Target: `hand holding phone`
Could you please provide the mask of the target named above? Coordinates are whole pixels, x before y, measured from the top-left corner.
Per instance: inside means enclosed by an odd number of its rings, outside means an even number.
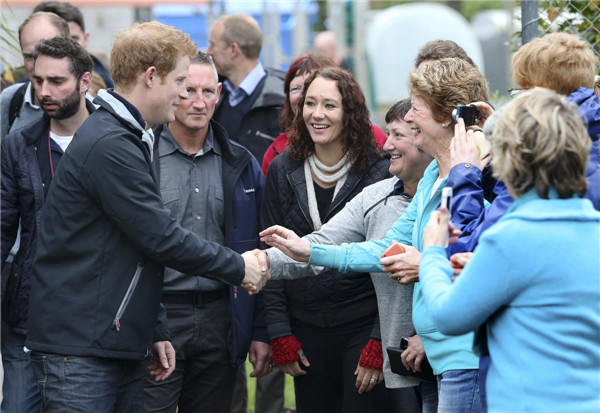
[[[450,213],[451,209],[451,205],[453,193],[452,187],[444,187],[442,190],[441,199],[441,203],[440,208],[442,207],[446,207],[446,208]],[[448,246],[448,238],[444,246],[446,249]]]
[[[446,207],[450,212],[451,208],[451,205],[453,193],[452,187],[444,187],[442,190],[441,199],[441,203],[440,207]]]
[[[405,248],[400,244],[398,243],[394,243],[384,251],[381,255],[382,259],[383,258],[404,253],[406,252]]]

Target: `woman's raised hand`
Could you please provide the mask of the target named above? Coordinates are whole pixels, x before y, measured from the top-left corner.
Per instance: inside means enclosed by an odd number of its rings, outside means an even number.
[[[300,262],[307,262],[310,256],[311,248],[310,243],[302,239],[291,230],[279,225],[275,225],[268,228],[259,233],[260,240],[270,246],[277,248],[289,257]]]

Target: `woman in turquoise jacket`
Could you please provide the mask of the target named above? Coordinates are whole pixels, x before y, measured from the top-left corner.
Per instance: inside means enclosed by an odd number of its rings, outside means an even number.
[[[444,186],[450,167],[449,147],[455,131],[451,111],[459,104],[467,104],[474,101],[487,100],[488,96],[487,84],[482,74],[473,66],[461,59],[451,58],[427,63],[411,73],[409,80],[412,108],[404,119],[412,125],[416,145],[435,158],[425,172],[411,204],[382,240],[331,246],[310,244],[298,239],[285,239],[277,234],[262,238],[269,244],[278,247],[295,259],[306,261],[310,257],[308,263],[337,269],[343,272],[351,271],[372,272],[393,270],[400,283],[415,281],[422,244],[422,234],[430,215],[440,204],[441,191]],[[415,282],[415,288],[413,298],[413,323],[425,349],[425,353],[438,379],[438,412],[451,413],[479,412],[480,408],[478,389],[478,359],[472,352],[473,333],[455,337],[449,337],[437,331],[427,313],[419,282]],[[393,241],[398,241],[406,246],[407,253],[380,260],[381,254]],[[407,359],[407,365],[417,370],[419,362]]]
[[[574,108],[562,97],[547,89],[537,88],[520,94],[501,114],[492,133],[493,167],[515,201],[504,216],[482,235],[471,259],[455,282],[450,281],[453,274],[443,247],[448,237],[448,214],[446,210],[434,213],[424,235],[424,249],[420,270],[421,289],[434,324],[446,334],[463,334],[476,329],[485,322],[491,362],[486,385],[489,411],[525,411],[596,412],[600,411],[600,290],[600,212],[594,210],[591,201],[582,198],[588,184],[585,175],[590,139]]]

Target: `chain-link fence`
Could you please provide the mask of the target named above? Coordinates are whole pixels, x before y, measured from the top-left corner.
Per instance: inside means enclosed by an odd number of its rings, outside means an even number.
[[[522,14],[522,42],[526,43],[534,37],[553,32],[566,32],[578,34],[590,44],[597,55],[600,56],[600,0],[555,0],[539,1],[523,0],[521,4]]]

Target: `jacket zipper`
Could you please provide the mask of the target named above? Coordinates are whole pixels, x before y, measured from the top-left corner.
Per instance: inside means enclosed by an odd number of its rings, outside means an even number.
[[[120,321],[129,303],[134,292],[142,272],[143,268],[142,264],[138,263],[136,270],[124,297],[119,307],[114,320],[113,323],[118,333],[120,330]]]
[[[275,139],[275,137],[273,137],[258,130],[255,133],[256,136],[259,137],[270,140],[270,141],[274,141]]]
[[[300,205],[300,209],[305,219],[311,226],[312,227],[313,226],[312,221],[312,219],[307,216],[303,208],[302,209],[302,205]],[[294,193],[296,192],[295,190],[295,186],[293,185],[288,173],[286,173],[286,178],[291,188],[293,188]],[[299,201],[300,199],[297,195],[296,197],[298,200]]]

